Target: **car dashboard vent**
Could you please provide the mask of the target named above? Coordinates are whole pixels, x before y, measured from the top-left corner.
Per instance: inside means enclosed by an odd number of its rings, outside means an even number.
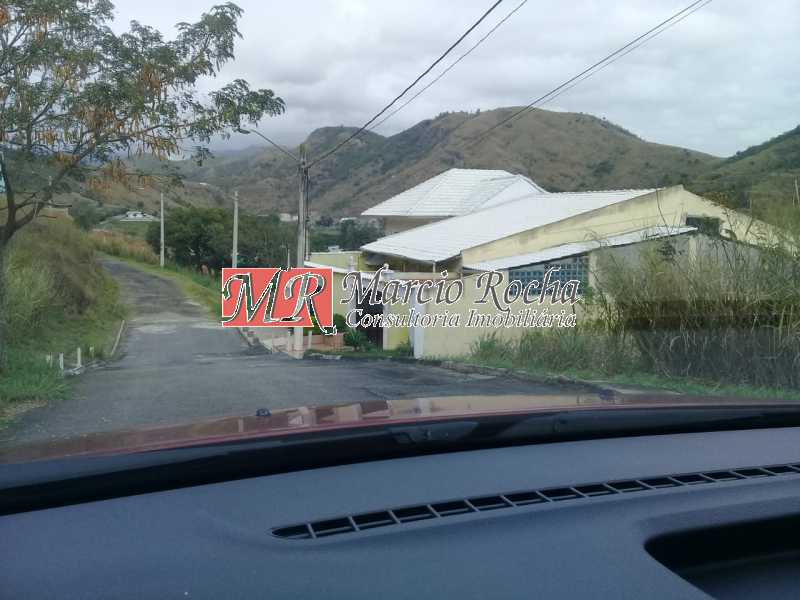
[[[800,473],[800,463],[700,472],[576,485],[571,487],[548,488],[436,502],[363,513],[275,528],[271,533],[279,538],[293,540],[314,539],[424,520],[445,518],[450,516],[532,505],[652,490],[723,482]]]

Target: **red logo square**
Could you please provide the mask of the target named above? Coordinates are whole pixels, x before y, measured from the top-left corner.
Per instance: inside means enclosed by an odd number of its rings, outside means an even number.
[[[288,270],[277,268],[222,268],[222,326],[230,327],[313,327],[312,313],[322,328],[333,327],[333,276],[331,268],[293,268]]]

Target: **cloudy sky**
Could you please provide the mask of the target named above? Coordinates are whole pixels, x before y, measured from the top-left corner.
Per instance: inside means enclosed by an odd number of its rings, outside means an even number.
[[[584,112],[605,117],[648,140],[726,155],[800,125],[800,101],[800,3],[796,0],[716,0],[672,28],[545,106],[549,109]],[[316,127],[328,125],[361,125],[411,82],[493,3],[489,0],[306,0],[295,1],[235,0],[244,10],[236,61],[225,67],[218,83],[241,76],[257,87],[270,87],[287,102],[286,114],[263,121],[261,131],[288,145],[297,143]],[[443,111],[485,109],[526,104],[689,4],[687,0],[530,0],[477,49],[416,100],[376,130],[388,136]],[[118,30],[134,19],[173,35],[176,22],[196,20],[215,0],[116,0]],[[442,70],[522,1],[506,0],[439,66]],[[228,145],[238,147],[254,144],[253,137],[240,136]]]

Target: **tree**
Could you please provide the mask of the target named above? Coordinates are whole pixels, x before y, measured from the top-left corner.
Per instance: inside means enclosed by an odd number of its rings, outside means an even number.
[[[204,266],[215,269],[231,265],[233,215],[224,209],[197,207],[177,207],[165,212],[165,245],[172,259],[180,265],[198,268]],[[296,227],[279,221],[276,215],[260,217],[241,213],[239,220],[238,264],[242,266],[275,267],[285,265],[287,252],[296,246]],[[158,223],[151,223],[147,232],[147,241],[157,253],[160,248],[160,228]]]
[[[5,206],[0,205],[0,305],[3,300],[3,258],[7,245],[17,231],[32,221],[67,177],[85,180],[89,187],[148,174],[129,172],[119,157],[150,155],[163,159],[180,154],[187,144],[191,157],[200,162],[210,154],[207,145],[213,136],[226,137],[243,126],[257,124],[263,117],[282,114],[285,103],[269,89],[252,90],[245,80],[237,79],[210,93],[201,94],[197,86],[200,79],[216,77],[221,67],[234,58],[234,42],[240,35],[236,24],[243,11],[231,2],[213,7],[195,23],[178,23],[176,39],[166,40],[158,30],[132,21],[128,32],[117,35],[108,26],[114,15],[110,0],[13,0],[0,4],[0,175],[5,186]]]
[[[362,246],[376,240],[380,237],[380,233],[378,229],[372,225],[367,223],[360,223],[356,221],[344,221],[340,223],[339,244],[342,250],[357,250]]]

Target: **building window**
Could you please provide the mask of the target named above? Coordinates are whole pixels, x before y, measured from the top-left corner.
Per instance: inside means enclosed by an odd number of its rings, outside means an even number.
[[[720,235],[721,227],[721,219],[719,218],[703,216],[693,216],[687,215],[685,222],[686,226],[691,227],[695,227],[701,233],[714,236]]]
[[[588,267],[589,263],[587,254],[571,258],[545,263],[534,264],[510,269],[509,274],[509,279],[519,281],[523,287],[527,286],[531,281],[537,281],[541,283],[547,270],[551,268],[558,268],[559,270],[552,273],[551,277],[551,281],[559,281],[563,284],[571,280],[579,280],[584,287],[588,282]]]

